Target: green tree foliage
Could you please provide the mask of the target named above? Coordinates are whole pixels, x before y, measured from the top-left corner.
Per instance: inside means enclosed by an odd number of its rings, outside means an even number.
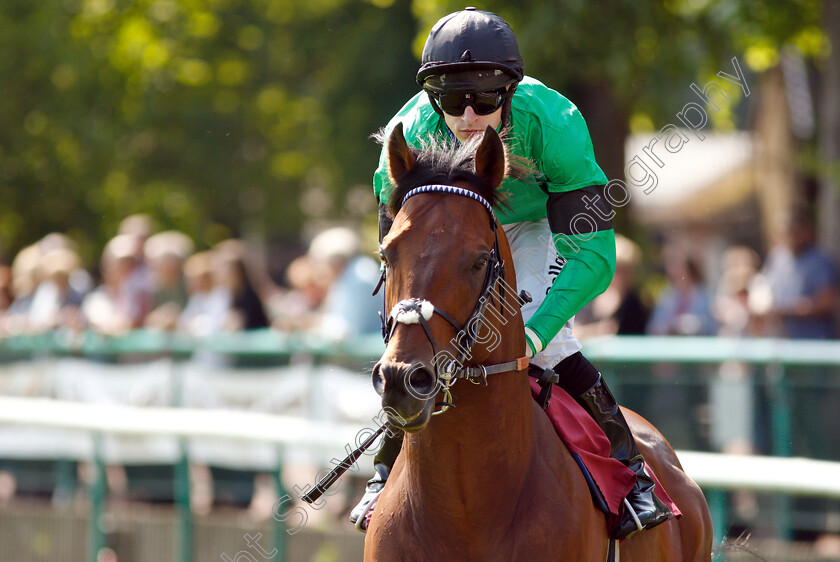
[[[163,227],[184,229],[202,245],[250,229],[268,236],[293,237],[306,220],[323,217],[356,218],[364,212],[378,149],[369,138],[417,88],[413,79],[420,49],[432,22],[464,4],[449,0],[5,0],[0,5],[0,256],[10,254],[52,230],[67,232],[82,244],[89,264],[124,216],[137,212],[151,213]],[[623,0],[545,2],[489,0],[478,8],[494,10],[510,21],[521,41],[527,71],[566,94],[585,111],[600,159],[611,176],[621,174],[623,139],[632,127],[656,127],[668,123],[686,100],[688,83],[714,74],[734,56],[743,56],[756,71],[774,64],[780,45],[792,42],[811,55],[827,51],[820,28],[820,3],[813,0],[677,0],[638,2]],[[735,122],[732,113],[721,112],[718,125]]]
[[[79,239],[92,259],[123,217],[134,212],[150,212],[163,227],[181,228],[207,245],[246,226],[270,236],[295,234],[307,216],[343,216],[347,211],[347,186],[367,184],[379,150],[368,138],[414,88],[411,77],[415,63],[403,38],[415,34],[414,21],[406,5],[378,1],[348,0],[5,0],[0,6],[0,86],[5,96],[0,108],[0,253],[9,253],[55,229]]]

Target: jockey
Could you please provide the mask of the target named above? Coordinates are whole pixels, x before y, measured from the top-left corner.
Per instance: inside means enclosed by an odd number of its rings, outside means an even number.
[[[672,518],[672,513],[653,493],[654,483],[619,407],[597,369],[581,354],[581,345],[572,333],[574,314],[609,286],[615,267],[615,242],[611,219],[614,214],[603,189],[608,180],[595,161],[591,140],[583,117],[569,99],[526,75],[515,35],[505,21],[495,14],[469,8],[446,16],[434,25],[425,44],[417,80],[423,90],[408,101],[386,127],[386,135],[401,121],[409,145],[430,135],[460,143],[492,126],[499,131],[505,128],[511,153],[530,160],[539,172],[535,183],[507,177],[501,187],[507,194],[507,208],[494,209],[511,245],[519,290],[527,290],[534,299],[522,307],[527,343],[526,355],[539,370],[551,367],[559,376],[559,385],[582,406],[601,427],[611,442],[611,455],[637,473],[636,483],[627,498],[618,529],[613,530],[613,538],[625,538],[644,528],[650,528]],[[374,461],[376,475],[369,482],[361,502],[351,513],[351,520],[364,530],[366,512],[372,507],[400,450],[401,434],[385,439]],[[384,207],[391,189],[387,168],[387,147],[384,147],[374,178],[374,191],[380,203],[380,241],[392,224]]]

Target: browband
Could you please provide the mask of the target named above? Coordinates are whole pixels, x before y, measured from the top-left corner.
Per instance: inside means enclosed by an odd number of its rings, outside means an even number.
[[[401,206],[405,204],[407,200],[415,195],[423,193],[436,192],[455,194],[467,197],[477,201],[483,205],[487,211],[494,229],[497,219],[490,203],[485,199],[476,193],[472,191],[459,187],[439,184],[431,184],[418,187],[408,191],[401,201]]]

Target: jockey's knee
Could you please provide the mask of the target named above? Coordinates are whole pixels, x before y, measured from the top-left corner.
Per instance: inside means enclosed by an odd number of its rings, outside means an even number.
[[[552,368],[558,376],[559,380],[557,384],[571,396],[576,397],[584,393],[597,383],[600,375],[598,371],[593,364],[578,351],[562,360]]]

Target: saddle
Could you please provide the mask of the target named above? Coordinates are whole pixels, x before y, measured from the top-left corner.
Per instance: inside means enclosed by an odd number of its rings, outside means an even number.
[[[551,370],[529,369],[532,395],[544,410],[558,435],[568,448],[587,482],[594,505],[607,516],[610,529],[618,523],[624,499],[634,486],[636,474],[619,461],[610,457],[610,443],[600,427],[578,403],[560,387],[554,384],[551,375],[557,376]],[[656,483],[654,492],[671,510],[677,518],[682,514],[648,465],[648,469]]]

